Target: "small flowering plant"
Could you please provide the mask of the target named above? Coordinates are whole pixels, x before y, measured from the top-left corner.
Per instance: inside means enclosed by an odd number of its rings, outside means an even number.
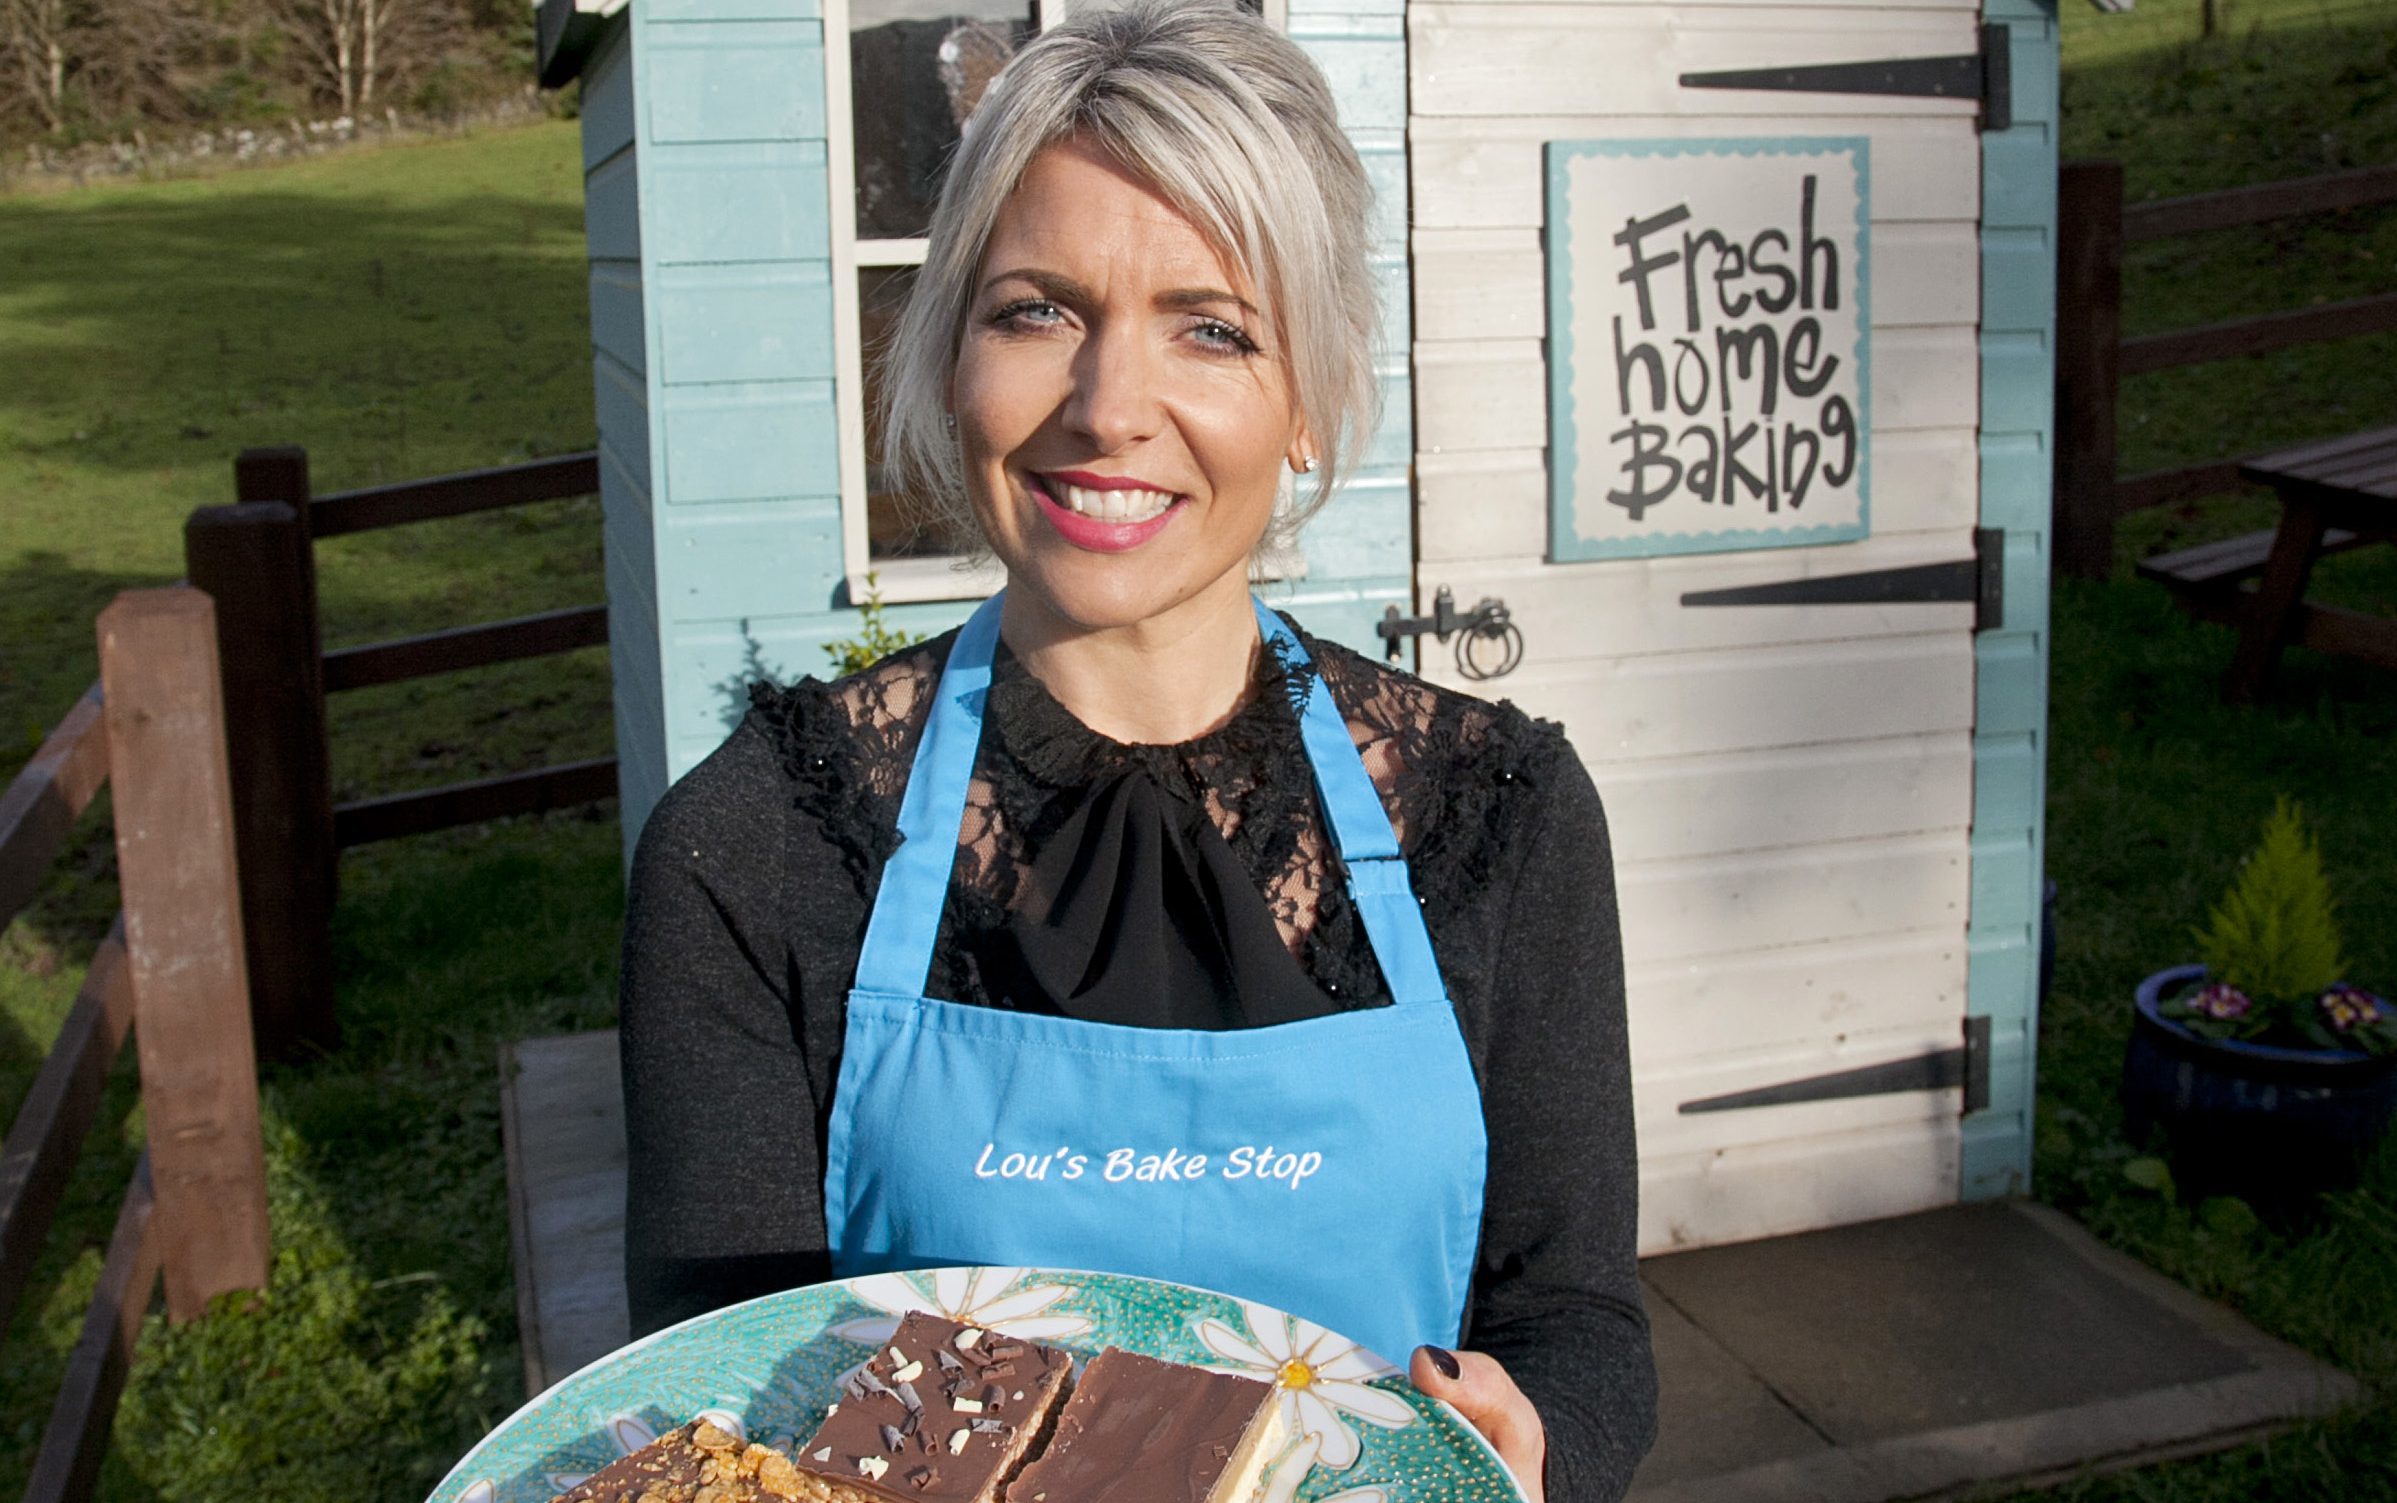
[[[2265,825],[2262,838],[2204,927],[2194,933],[2209,979],[2162,1003],[2164,1014],[2201,1037],[2387,1055],[2397,1053],[2397,1009],[2387,1000],[2346,981],[2334,906],[2317,841],[2306,829],[2300,808],[2283,798]]]

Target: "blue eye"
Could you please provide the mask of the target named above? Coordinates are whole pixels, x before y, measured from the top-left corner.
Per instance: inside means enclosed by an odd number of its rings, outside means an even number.
[[[1046,299],[1034,298],[1017,300],[1000,308],[990,315],[988,321],[995,326],[1010,326],[1046,328],[1063,319],[1063,313],[1054,303]]]
[[[1255,354],[1260,348],[1246,333],[1228,322],[1212,318],[1199,320],[1194,330],[1201,338],[1202,342],[1226,353]]]

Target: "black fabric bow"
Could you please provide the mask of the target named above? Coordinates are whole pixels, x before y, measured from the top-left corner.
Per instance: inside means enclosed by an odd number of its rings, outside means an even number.
[[[1258,1027],[1329,1014],[1339,1010],[1293,959],[1261,894],[1202,807],[1169,791],[1146,769],[1130,766],[1092,785],[1032,861],[1028,886],[1005,928],[991,936],[982,963],[985,983],[1019,1009],[1132,1026],[1216,1030]]]

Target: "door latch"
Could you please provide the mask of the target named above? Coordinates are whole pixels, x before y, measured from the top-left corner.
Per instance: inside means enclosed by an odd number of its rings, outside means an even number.
[[[1404,617],[1396,605],[1388,606],[1375,631],[1386,643],[1386,660],[1398,662],[1405,639],[1429,633],[1444,643],[1456,636],[1456,665],[1460,676],[1477,681],[1503,676],[1519,665],[1523,654],[1523,638],[1503,600],[1485,596],[1470,612],[1457,611],[1451,589],[1441,585],[1435,594],[1433,615]]]

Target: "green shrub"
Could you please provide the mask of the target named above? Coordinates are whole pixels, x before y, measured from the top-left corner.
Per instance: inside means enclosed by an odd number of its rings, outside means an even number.
[[[827,642],[823,648],[835,665],[837,677],[860,672],[889,655],[925,640],[925,636],[892,628],[886,622],[876,574],[867,574],[868,592],[860,606],[861,628],[858,637]]]
[[[2235,987],[2261,1004],[2308,1002],[2341,979],[2345,971],[2333,902],[2318,842],[2305,827],[2301,809],[2284,795],[2265,824],[2261,840],[2202,929],[2195,931],[2199,954],[2214,981]]]

